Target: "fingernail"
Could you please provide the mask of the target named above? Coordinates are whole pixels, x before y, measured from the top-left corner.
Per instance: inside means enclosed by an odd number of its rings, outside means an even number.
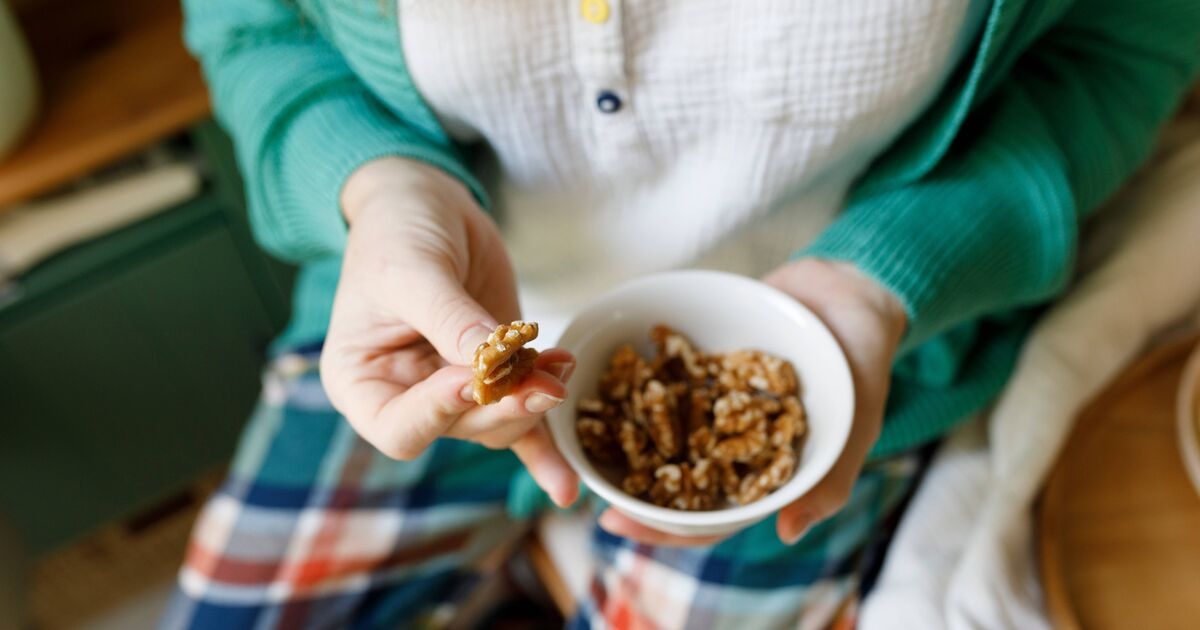
[[[544,370],[554,376],[561,382],[565,384],[568,380],[576,367],[575,361],[567,361],[549,364]]]
[[[559,498],[554,501],[561,508],[565,509],[571,507],[579,497],[580,493],[577,486],[567,485],[566,489]]]
[[[460,392],[460,398],[465,402],[469,402],[474,403],[474,383],[469,383],[464,386]]]
[[[459,350],[464,364],[469,364],[473,357],[475,352],[479,345],[485,342],[494,329],[481,324],[478,324],[468,329],[461,335],[459,343]]]
[[[598,524],[604,529],[611,533],[614,528],[614,517],[611,512],[605,510],[598,519]]]
[[[530,395],[525,402],[525,407],[528,412],[536,414],[545,412],[557,406],[563,402],[562,399],[539,392]]]
[[[555,471],[547,481],[551,489],[548,493],[555,505],[561,508],[569,507],[572,501],[567,499],[571,492],[571,488],[565,473],[561,471]]]
[[[803,538],[811,528],[811,523],[801,528],[792,536],[783,541],[787,546],[793,546]]]

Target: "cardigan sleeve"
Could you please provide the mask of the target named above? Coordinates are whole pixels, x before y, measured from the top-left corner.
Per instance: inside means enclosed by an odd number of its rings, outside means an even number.
[[[343,183],[357,167],[373,159],[386,156],[410,157],[435,165],[459,178],[481,198],[483,193],[440,128],[419,125],[384,107],[300,10],[290,0],[185,0],[185,40],[204,68],[217,118],[234,139],[238,161],[244,176],[251,224],[261,245],[287,261],[302,262],[335,256],[343,250],[346,230],[338,205]]]
[[[849,261],[892,290],[905,305],[911,321],[904,348],[908,349],[977,316],[1042,302],[1060,290],[1069,278],[1081,220],[1113,191],[1147,155],[1159,126],[1168,118],[1192,79],[1200,59],[1200,4],[1181,0],[1080,0],[1017,60],[1006,80],[971,113],[951,148],[934,169],[919,180],[890,190],[870,190],[851,197],[844,213],[802,255]]]

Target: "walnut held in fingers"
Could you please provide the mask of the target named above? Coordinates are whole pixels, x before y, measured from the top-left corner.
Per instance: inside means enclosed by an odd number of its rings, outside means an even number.
[[[538,337],[538,327],[536,323],[517,320],[508,325],[502,324],[476,349],[472,363],[474,375],[473,388],[473,398],[479,405],[494,404],[513,391],[523,378],[531,372],[538,352],[522,346]]]
[[[620,468],[622,489],[629,494],[665,507],[683,510],[709,510],[756,501],[786,483],[796,469],[800,444],[808,431],[799,395],[799,383],[793,366],[785,360],[757,350],[739,350],[725,354],[703,353],[688,338],[662,324],[649,332],[657,355],[651,360],[643,359],[630,344],[622,346],[611,357],[607,371],[599,380],[597,397],[582,399],[577,408],[576,428],[581,445],[595,463]]]

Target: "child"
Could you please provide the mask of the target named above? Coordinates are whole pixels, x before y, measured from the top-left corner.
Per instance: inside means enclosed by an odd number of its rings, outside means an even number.
[[[646,528],[611,510],[601,515],[594,539],[595,580],[571,625],[629,627],[823,626],[854,599],[861,554],[912,482],[914,451],[986,403],[1006,379],[1032,306],[1051,298],[1067,280],[1080,221],[1136,167],[1190,81],[1200,58],[1200,5],[1182,0],[887,0],[633,2],[617,0],[479,2],[467,0],[186,0],[188,42],[205,65],[219,117],[236,141],[255,229],[265,248],[302,265],[293,316],[227,481],[198,521],[167,627],[395,627],[410,624],[452,588],[456,574],[483,546],[530,503],[513,480],[523,465],[556,504],[573,503],[577,481],[539,424],[543,413],[561,403],[575,360],[563,350],[547,351],[514,395],[484,408],[464,397],[470,353],[494,325],[524,316],[544,323],[546,338],[597,291],[654,270],[702,265],[757,276],[802,301],[831,327],[851,361],[857,394],[855,428],[845,454],[819,486],[774,518],[725,540],[681,538]],[[489,149],[472,169],[463,158],[467,144]]]

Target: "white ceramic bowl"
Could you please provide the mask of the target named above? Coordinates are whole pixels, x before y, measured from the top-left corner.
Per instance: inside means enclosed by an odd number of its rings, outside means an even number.
[[[639,278],[603,295],[571,322],[556,345],[574,353],[579,362],[564,404],[548,413],[548,422],[556,444],[589,489],[629,517],[659,530],[682,535],[703,535],[731,533],[758,522],[805,494],[827,473],[842,452],[850,431],[854,407],[853,383],[847,361],[836,339],[816,316],[792,298],[760,282],[740,276],[710,271],[677,271]],[[796,368],[809,427],[794,477],[782,487],[752,504],[711,511],[691,512],[660,507],[628,495],[595,468],[581,449],[574,426],[577,401],[593,394],[614,350],[624,343],[632,343],[644,357],[654,355],[648,332],[657,323],[667,324],[688,337],[702,350],[714,352],[756,348],[790,360]]]
[[[1177,421],[1179,445],[1185,468],[1197,492],[1200,493],[1200,416],[1200,364],[1200,345],[1192,354],[1183,373],[1178,396]]]

